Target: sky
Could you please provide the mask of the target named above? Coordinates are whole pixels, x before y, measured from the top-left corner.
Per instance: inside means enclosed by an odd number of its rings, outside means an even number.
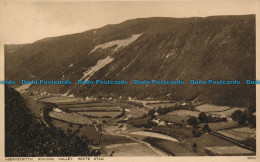
[[[217,15],[237,15],[254,14],[256,9],[256,1],[252,0],[242,1],[239,0],[211,1],[202,0],[198,1],[163,1],[144,1],[140,2],[134,1],[100,1],[96,2],[92,1],[86,1],[70,2],[69,0],[62,2],[53,1],[51,2],[33,2],[28,0],[23,2],[16,2],[13,0],[3,0],[0,12],[1,20],[1,25],[0,29],[1,33],[1,41],[5,44],[15,44],[30,43],[48,37],[57,36],[81,32],[95,28],[99,28],[108,24],[114,24],[122,22],[129,19],[151,17],[201,17]]]

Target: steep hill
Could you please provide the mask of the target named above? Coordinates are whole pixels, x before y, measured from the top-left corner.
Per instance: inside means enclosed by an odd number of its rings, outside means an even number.
[[[189,100],[197,99],[206,102],[222,105],[228,105],[247,106],[255,104],[255,85],[243,85],[246,79],[255,80],[256,55],[255,48],[256,44],[255,31],[255,15],[245,15],[243,16],[217,16],[202,18],[146,18],[130,20],[114,25],[108,25],[98,29],[89,30],[85,32],[57,37],[43,39],[30,44],[15,48],[6,46],[5,51],[5,72],[6,80],[12,79],[18,81],[22,79],[29,80],[36,80],[40,79],[47,80],[70,80],[74,83],[71,85],[52,86],[34,85],[29,88],[35,90],[43,89],[50,92],[57,93],[64,93],[69,92],[81,96],[91,95],[114,96],[129,96],[142,98],[147,97],[151,97],[164,99],[168,98],[178,100],[182,99]],[[121,80],[131,81],[135,79],[140,80],[181,80],[185,81],[185,85],[134,85],[130,83],[126,85],[86,85],[80,86],[75,84],[78,79]],[[188,81],[191,79],[198,80],[240,80],[242,85],[190,85]]]

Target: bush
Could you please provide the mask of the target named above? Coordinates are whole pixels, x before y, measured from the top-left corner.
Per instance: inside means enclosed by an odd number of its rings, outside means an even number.
[[[187,121],[187,123],[191,126],[192,126],[196,127],[198,123],[196,117],[190,117]]]
[[[201,112],[198,117],[198,118],[200,121],[201,122],[207,122],[208,120],[208,116],[205,114],[207,113]]]

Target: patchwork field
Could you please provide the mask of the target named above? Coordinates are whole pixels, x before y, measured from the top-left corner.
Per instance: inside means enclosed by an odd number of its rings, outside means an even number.
[[[197,110],[201,112],[215,112],[228,110],[230,107],[228,106],[220,106],[208,104],[202,104],[204,105],[197,106],[196,105],[195,110]]]
[[[242,155],[247,156],[254,155],[256,154],[252,151],[236,146],[226,146],[222,147],[208,147],[205,149],[209,150],[209,151],[214,153],[215,154],[220,155],[224,156],[223,155],[227,156],[230,155],[228,156],[237,155]]]
[[[76,111],[80,112],[85,111],[102,111],[106,112],[115,111],[121,111],[122,109],[118,107],[82,107],[78,108],[66,108],[71,111]]]
[[[79,114],[75,113],[70,113],[60,112],[62,113],[52,111],[50,113],[49,111],[49,116],[55,119],[56,119],[72,123],[79,124],[85,124],[89,125],[93,123],[92,122],[89,118]]]
[[[166,115],[173,116],[177,116],[175,115],[179,116],[192,117],[190,116],[198,117],[200,113],[201,112],[196,111],[184,110],[177,110],[170,112]]]
[[[222,134],[223,135],[234,139],[239,141],[243,141],[250,138],[256,138],[256,129],[254,128],[252,129],[248,127],[244,127],[240,128],[237,128],[225,130],[218,131],[218,133]]]
[[[225,110],[221,112],[209,112],[209,114],[214,115],[221,116],[225,117],[223,116],[227,117],[231,117],[231,115],[234,111],[239,110],[243,111],[247,109],[245,108],[230,108],[232,109]]]
[[[84,102],[84,100],[80,98],[69,97],[63,96],[56,96],[58,97],[53,97],[41,99],[38,100],[42,102],[58,103],[60,104],[65,103],[71,103],[76,102],[74,103],[79,102]]]
[[[165,121],[166,121],[179,124],[185,124],[186,122],[189,118],[188,116],[182,116],[172,115],[166,114],[168,115],[158,115],[157,117],[162,120]]]
[[[88,107],[113,107],[116,105],[108,103],[96,102],[92,103],[94,102],[84,102],[82,103],[73,103],[59,104],[59,107],[64,108],[73,108]]]
[[[149,148],[149,147],[142,143],[126,143],[124,144],[114,144],[107,146],[103,149],[103,152],[105,152],[105,156],[111,156],[109,155],[118,156],[127,156],[125,157],[134,156],[150,156],[148,157],[155,156],[159,156],[161,155]]]
[[[121,112],[78,112],[78,114],[94,118],[100,118],[104,117],[102,118],[107,117],[114,118],[123,113]]]
[[[177,103],[156,103],[152,104],[148,104],[146,105],[152,108],[158,109],[159,107],[163,108],[167,107],[165,108],[174,107],[175,107],[179,104]]]
[[[236,121],[232,121],[230,122],[221,122],[211,123],[207,123],[210,129],[213,130],[217,130],[231,128],[238,127],[238,122]],[[206,123],[202,123],[198,125],[199,127],[203,128],[203,127],[205,124]]]

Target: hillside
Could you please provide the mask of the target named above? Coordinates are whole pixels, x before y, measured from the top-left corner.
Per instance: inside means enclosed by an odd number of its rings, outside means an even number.
[[[59,156],[80,156],[93,155],[93,152],[90,152],[88,146],[88,140],[83,140],[80,138],[73,132],[70,134],[65,134],[63,131],[49,128],[40,120],[31,113],[30,108],[26,106],[28,101],[23,98],[20,94],[13,89],[5,86],[5,157],[28,157]]]
[[[243,85],[246,79],[255,80],[256,55],[255,48],[256,44],[255,31],[255,15],[245,15],[243,16],[217,16],[202,18],[145,18],[129,20],[119,24],[112,25],[108,25],[98,29],[94,29],[81,33],[50,38],[46,38],[23,46],[10,47],[6,44],[5,53],[5,74],[6,80],[12,79],[18,81],[22,79],[29,80],[70,80],[74,83],[71,85],[50,86],[34,85],[29,88],[32,90],[42,90],[54,93],[59,93],[63,94],[67,92],[76,96],[88,96],[95,95],[119,97],[120,96],[128,96],[141,98],[150,97],[157,99],[190,100],[196,99],[206,102],[220,105],[247,106],[255,104],[255,86]],[[135,85],[131,84],[125,85],[85,85],[83,86],[75,85],[78,79],[121,80],[131,81],[135,79],[140,80],[183,80],[187,84],[181,85]],[[199,80],[240,80],[242,85],[216,85],[212,86],[206,85],[188,85],[190,79]]]

